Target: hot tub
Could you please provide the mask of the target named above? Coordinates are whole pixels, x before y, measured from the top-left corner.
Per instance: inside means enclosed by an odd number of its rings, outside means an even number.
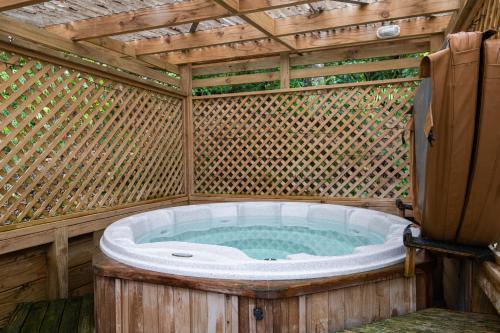
[[[100,244],[103,253],[94,256],[95,297],[98,331],[113,332],[126,327],[128,331],[209,332],[328,332],[344,329],[414,311],[420,303],[424,308],[430,279],[430,266],[417,265],[416,276],[406,278],[403,274],[404,249],[401,237],[408,222],[402,218],[373,210],[335,205],[297,202],[271,202],[270,201],[197,205],[167,208],[128,217],[111,224],[105,231]]]
[[[371,210],[337,205],[284,202],[246,202],[198,205],[162,209],[128,217],[114,223],[107,228],[101,241],[101,250],[108,256],[127,265],[159,272],[188,276],[219,279],[265,280],[281,280],[315,278],[343,275],[367,271],[395,264],[404,260],[403,231],[409,222],[399,217]]]

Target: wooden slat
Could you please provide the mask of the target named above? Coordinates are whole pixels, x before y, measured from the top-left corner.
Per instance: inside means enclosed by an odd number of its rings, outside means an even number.
[[[253,26],[248,24],[243,24],[220,28],[213,29],[187,34],[181,34],[169,36],[146,39],[141,39],[133,41],[127,43],[127,46],[135,48],[135,52],[139,55],[160,53],[188,49],[226,44],[235,42],[256,40],[266,38],[267,35]]]
[[[432,1],[407,0],[402,1],[388,0],[373,3],[366,6],[351,6],[321,12],[317,15],[311,16],[299,15],[273,20],[263,12],[244,14],[233,9],[233,13],[241,15],[249,24],[219,28],[195,34],[184,34],[163,38],[147,39],[131,42],[131,46],[137,44],[140,48],[139,52],[151,54],[178,50],[255,40],[266,36],[293,50],[300,47],[293,36],[297,34],[329,29],[335,29],[407,18],[432,15],[457,10],[459,1],[438,0]],[[348,31],[336,32],[339,38]],[[221,4],[226,0],[220,0]],[[152,46],[149,50],[146,46]]]
[[[73,298],[75,299],[70,299],[66,301],[65,306],[59,328],[59,333],[68,332],[77,332],[78,326],[79,317],[80,309],[83,301],[79,298]]]
[[[146,30],[163,27],[206,20],[215,19],[229,15],[228,11],[211,0],[192,0],[186,2],[143,8],[137,10],[72,22],[64,24],[51,26],[48,30],[75,40],[82,40]]]
[[[306,50],[322,48],[329,48],[333,46],[337,46],[356,45],[362,43],[376,43],[380,42],[376,36],[376,31],[379,26],[373,25],[363,27],[356,29],[346,30],[341,33],[333,33],[331,34],[319,32],[320,35],[315,37],[299,36],[297,39],[297,48],[301,50]],[[450,16],[440,16],[431,18],[422,18],[411,20],[394,22],[400,26],[400,36],[391,40],[414,38],[442,32],[444,31],[450,19]]]
[[[66,302],[66,299],[55,300],[50,302],[40,327],[40,332],[47,333],[57,332],[59,328],[61,322],[62,316]]]
[[[80,43],[76,43],[55,34],[39,28],[19,22],[5,16],[0,16],[0,31],[8,37],[3,42],[11,43],[8,36],[19,38],[34,43],[29,45],[37,44],[54,50],[67,52],[92,59],[102,63],[118,67],[129,72],[154,79],[168,84],[170,80],[166,78],[166,75],[137,63],[117,57],[109,52],[103,51]],[[35,46],[34,50],[37,50]]]
[[[346,74],[372,72],[397,69],[412,68],[419,68],[420,58],[404,58],[399,59],[345,65],[328,67],[314,68],[297,69],[289,71],[289,78],[302,78],[326,76]],[[193,80],[193,87],[202,87],[237,84],[273,81],[281,79],[281,72],[271,72],[267,73],[261,73],[211,78],[209,79],[199,79]],[[283,86],[288,88],[288,85]]]
[[[253,42],[232,44],[224,46],[217,46],[206,48],[195,49],[182,52],[177,51],[169,53],[162,57],[170,63],[178,64],[187,63],[197,63],[227,60],[241,58],[256,57],[276,54],[289,51],[288,49],[279,43],[273,40],[266,40]],[[371,25],[366,27],[361,27],[357,29],[343,31],[342,33],[328,33],[322,32],[320,36],[301,35],[296,38],[296,45],[298,50],[305,51],[311,51],[316,49],[339,48],[369,43],[377,44],[378,43],[387,43],[387,40],[381,41],[377,38],[376,33],[378,25]],[[400,26],[401,36],[390,40],[396,41],[420,37],[444,31],[449,21],[450,16],[440,16],[430,19],[418,19],[406,21],[396,21]]]
[[[8,325],[12,332],[20,332],[21,329],[26,319],[30,312],[32,305],[31,303],[22,303],[24,304],[19,304],[12,315]]]
[[[34,303],[30,309],[29,313],[24,322],[21,330],[19,331],[22,333],[27,333],[38,332],[42,323],[44,317],[48,307],[48,303],[49,302],[45,301]]]
[[[318,51],[305,53],[301,55],[292,55],[289,63],[293,66],[301,65],[322,64],[328,62],[370,58],[391,56],[429,51],[429,39],[420,39],[396,41],[391,41],[374,45],[365,46],[361,45],[354,47],[350,47]],[[275,68],[279,67],[279,57],[267,57],[262,58],[231,61],[220,63],[197,65],[193,66],[193,75],[205,75],[232,72],[249,71],[254,70]]]
[[[276,20],[276,28],[275,32],[277,36],[295,34],[328,29],[335,29],[349,26],[367,24],[391,20],[397,20],[411,17],[424,16],[457,10],[459,7],[459,0],[435,0],[431,1],[409,0],[387,0],[379,1],[362,7],[350,6],[328,11],[324,11],[317,15],[311,17],[297,16],[293,16]]]

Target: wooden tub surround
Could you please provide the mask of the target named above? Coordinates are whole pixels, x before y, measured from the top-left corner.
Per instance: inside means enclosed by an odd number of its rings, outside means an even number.
[[[415,276],[408,278],[403,277],[403,264],[351,275],[315,279],[278,281],[248,281],[207,279],[172,275],[145,270],[125,265],[109,258],[102,254],[96,254],[93,261],[97,332],[165,332],[188,333],[223,332],[228,333],[243,332],[329,332],[351,328],[383,319],[412,312],[427,307],[431,289],[430,262],[419,257]]]

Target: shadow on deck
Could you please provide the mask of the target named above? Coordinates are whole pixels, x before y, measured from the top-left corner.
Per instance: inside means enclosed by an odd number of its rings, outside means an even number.
[[[95,332],[94,320],[93,301],[92,295],[86,295],[86,296],[68,299],[60,299],[52,301],[43,301],[32,303],[20,303],[12,314],[7,327],[0,331],[4,333],[11,333],[22,332],[30,333],[41,332],[54,333],[58,332],[65,333],[88,333]]]

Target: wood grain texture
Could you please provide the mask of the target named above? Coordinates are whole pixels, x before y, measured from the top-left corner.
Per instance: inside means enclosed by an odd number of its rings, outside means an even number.
[[[8,188],[0,200],[1,208],[0,225],[11,225],[19,223],[63,216],[68,214],[118,206],[173,195],[184,194],[183,128],[182,99],[156,93],[35,58],[28,57],[7,51],[4,58],[15,63],[7,69],[8,80],[3,82],[0,86],[6,97],[4,104],[7,111],[0,115],[0,122],[5,134],[0,147],[6,152],[0,164],[7,172],[1,175],[0,186]],[[165,136],[165,140],[155,140]]]
[[[356,285],[340,286],[335,290],[316,292],[300,296],[268,299],[239,296],[168,285],[167,280],[160,284],[147,282],[106,278],[98,274],[96,278],[98,285],[104,287],[107,281],[121,281],[127,292],[122,292],[119,297],[112,293],[100,293],[95,299],[110,310],[96,314],[102,317],[98,322],[106,322],[110,320],[120,321],[113,325],[120,327],[122,332],[172,332],[199,333],[203,332],[226,333],[242,332],[271,333],[327,332],[357,327],[361,325],[388,318],[395,314],[389,308],[397,309],[399,315],[415,311],[414,307],[415,299],[410,297],[415,287],[415,279],[407,279],[401,276],[391,276],[381,281],[371,281],[365,280]],[[113,309],[119,303],[127,315],[122,317],[114,317]],[[260,309],[264,315],[259,321],[254,314],[254,309]]]
[[[193,98],[194,133],[194,194],[199,195],[230,196],[272,196],[315,196],[329,198],[395,198],[407,196],[409,192],[408,171],[408,151],[403,142],[406,135],[406,124],[411,115],[410,108],[418,82],[386,82],[358,85],[296,91],[284,89],[278,92],[269,92],[201,97]]]

